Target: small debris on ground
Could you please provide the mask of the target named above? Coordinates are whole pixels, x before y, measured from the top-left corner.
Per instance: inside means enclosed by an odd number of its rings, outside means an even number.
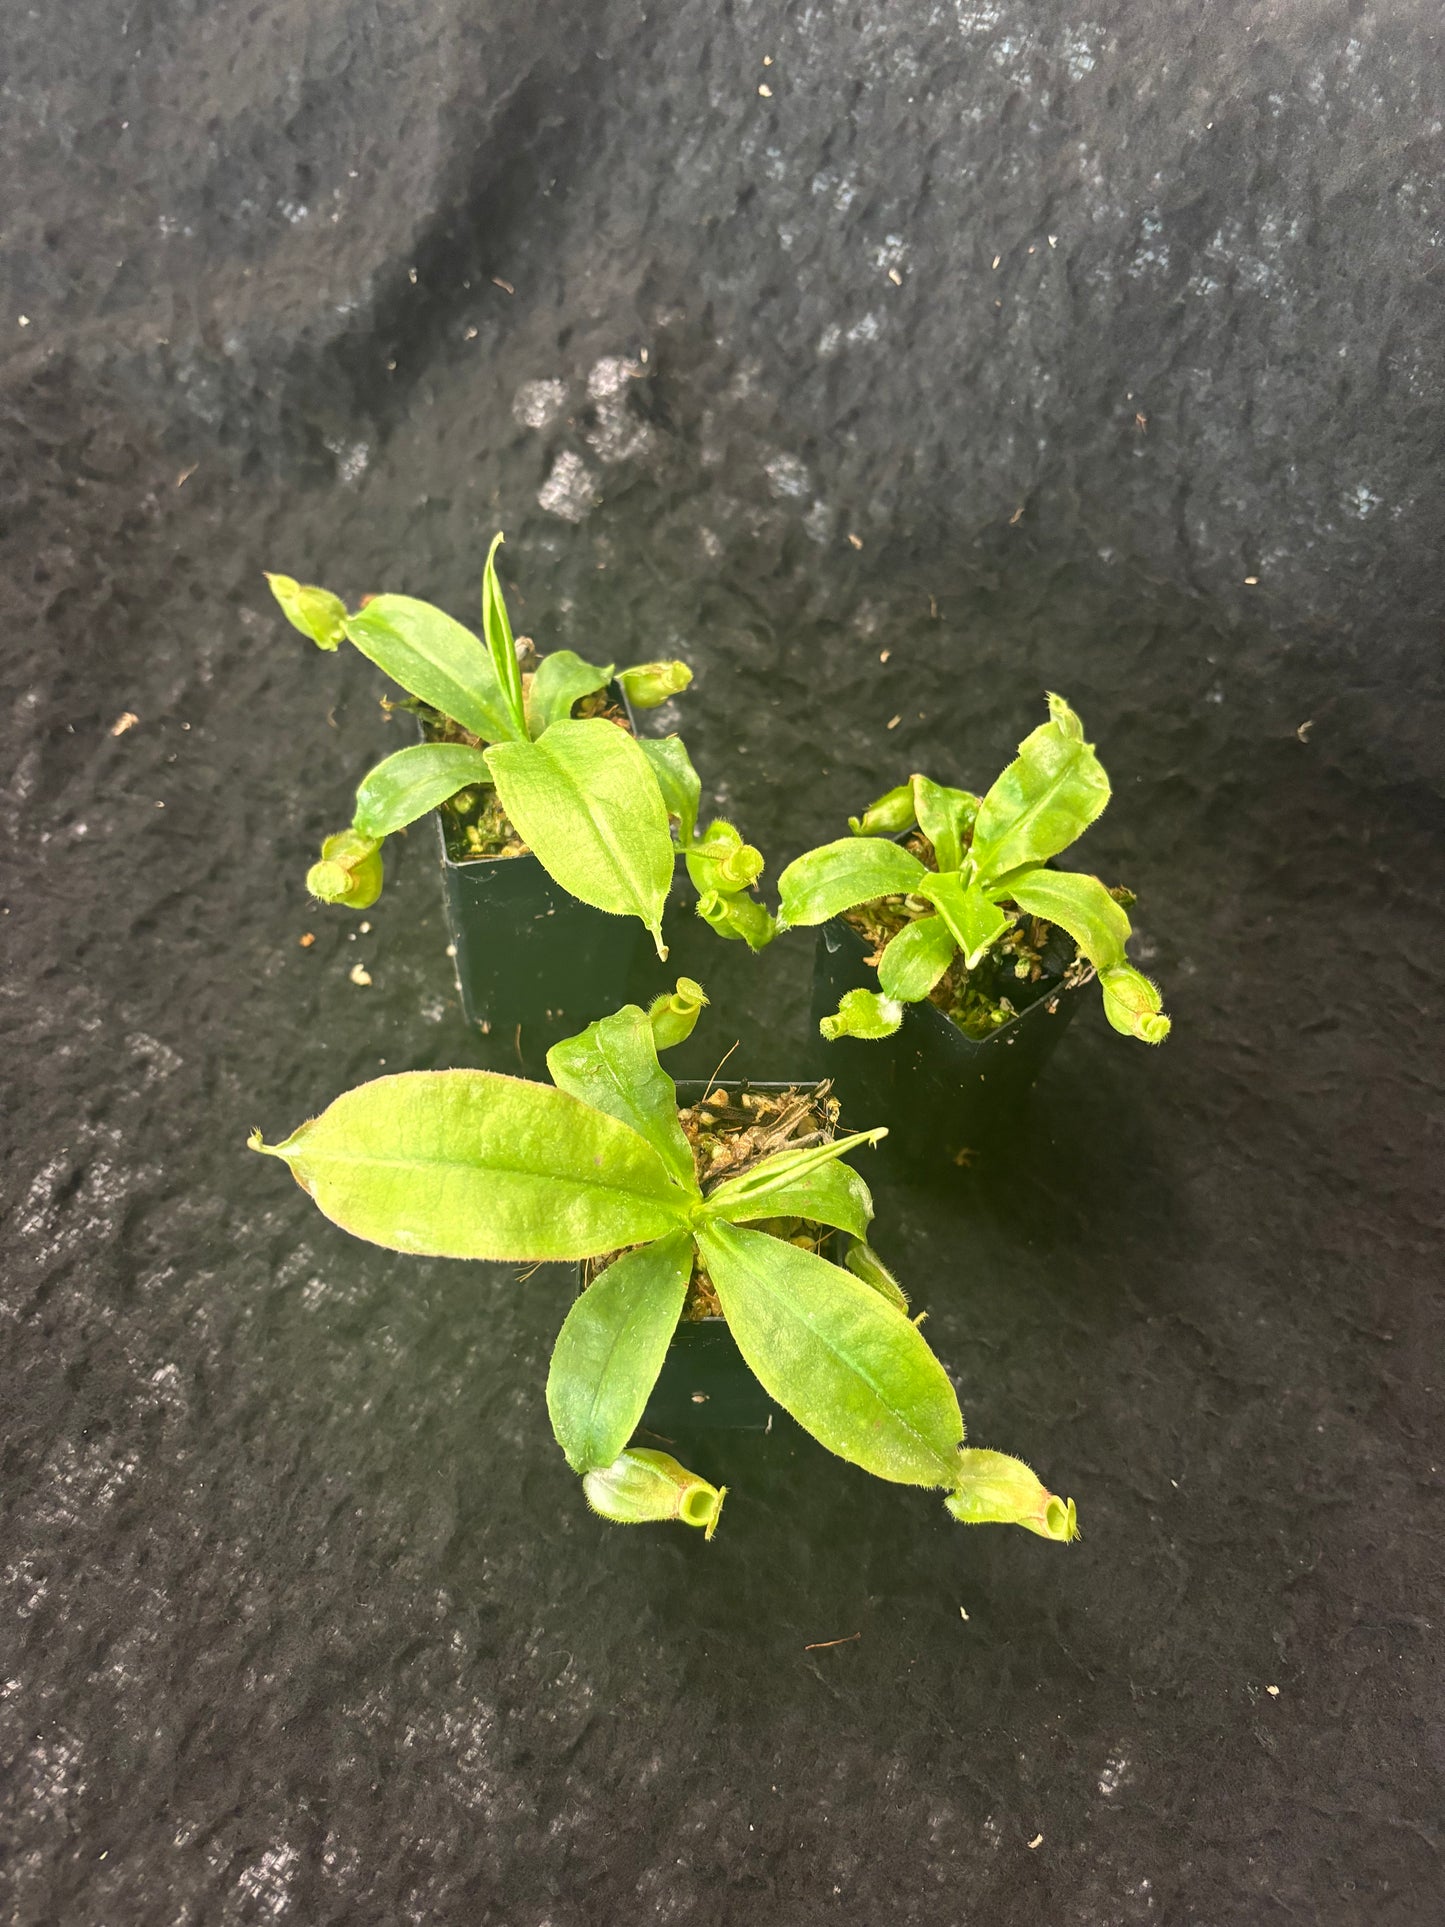
[[[966,1610],[962,1605],[959,1607],[961,1618],[964,1622],[969,1622],[969,1616]]]
[[[887,723],[886,728],[890,731],[896,728],[901,723],[901,715],[896,714]]]
[[[1029,1850],[1034,1850],[1042,1844],[1044,1837],[1043,1833],[1041,1832],[1028,1842]]]
[[[515,287],[504,279],[494,275],[491,279],[493,284],[510,296],[515,296]]]
[[[764,98],[772,98],[772,89],[765,83],[760,83],[758,89],[759,95]]]
[[[1296,733],[1298,740],[1302,743],[1308,743],[1310,733],[1314,725],[1312,718],[1298,726]]]
[[[372,926],[369,920],[363,920],[358,927],[359,934],[364,935],[368,934],[372,931]]]
[[[1280,1688],[1276,1685],[1268,1685],[1265,1690],[1269,1696],[1277,1698],[1280,1694]]]
[[[316,940],[314,932],[307,932],[302,934],[298,940],[299,946],[304,949],[308,949],[314,946]]]
[[[887,272],[887,277],[894,286],[902,286],[903,278],[900,272],[895,268],[890,267]]]
[[[1008,526],[1012,527],[1017,526],[1022,519],[1025,512],[1025,504],[1020,504],[1009,519]]]
[[[881,663],[886,663],[890,658],[891,650],[885,649],[880,652],[879,659]]]
[[[1249,576],[1244,579],[1244,586],[1257,586],[1260,579],[1256,576]]]
[[[862,538],[850,531],[847,538],[851,546],[856,550],[861,550],[864,546]]]
[[[175,487],[179,489],[198,469],[200,463],[193,463],[176,477]]]
[[[362,964],[358,963],[349,972],[350,981],[359,986],[370,986],[373,980],[370,974]]]
[[[852,1635],[821,1642],[816,1642],[805,1645],[804,1651],[810,1651],[821,1650],[856,1641],[861,1640],[861,1631]]]
[[[140,717],[135,713],[127,710],[121,714],[111,726],[109,733],[114,738],[118,738],[137,725]]]
[[[991,271],[996,271],[1000,265],[1001,261],[1001,255],[996,254],[993,258],[991,266]]]

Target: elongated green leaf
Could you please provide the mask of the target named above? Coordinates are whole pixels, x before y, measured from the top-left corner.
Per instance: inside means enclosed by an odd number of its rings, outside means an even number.
[[[577,1259],[664,1237],[685,1222],[689,1203],[653,1147],[627,1126],[561,1091],[489,1072],[455,1070],[405,1073],[379,1078],[343,1095],[276,1147],[251,1139],[252,1148],[283,1158],[325,1215],[355,1235],[394,1250],[449,1257],[532,1261]]]
[[[699,1218],[735,1221],[745,1215],[750,1217],[794,1214],[791,1205],[781,1214],[774,1202],[778,1195],[797,1186],[850,1151],[864,1144],[873,1144],[888,1134],[885,1126],[814,1146],[782,1151],[760,1161],[746,1173],[718,1184],[704,1200]],[[760,1205],[769,1207],[760,1211],[753,1208]]]
[[[844,993],[836,1013],[821,1020],[819,1028],[822,1036],[830,1042],[846,1036],[874,1041],[897,1033],[903,1020],[904,1008],[903,1002],[857,987]]]
[[[1091,746],[1083,740],[1082,723],[1062,698],[1049,694],[1050,721],[1034,730],[1019,746],[1019,754],[994,783],[979,807],[971,851],[975,878],[985,884],[1022,864],[1042,862],[1068,847],[1101,813],[1110,799],[1110,783]]]
[[[1009,926],[1010,919],[976,882],[965,888],[958,873],[929,875],[920,888],[920,893],[933,902],[964,955],[965,968],[972,969]]]
[[[934,783],[921,773],[911,777],[912,792],[918,825],[933,845],[938,869],[945,872],[959,870],[962,861],[963,840],[973,823],[979,807],[979,798],[974,794]]]
[[[555,1044],[547,1053],[547,1067],[558,1088],[627,1125],[648,1141],[681,1186],[692,1196],[698,1195],[693,1154],[678,1119],[676,1085],[659,1063],[653,1022],[638,1006],[629,1005],[589,1026],[583,1033]]]
[[[833,1161],[802,1173],[767,1192],[724,1199],[717,1214],[728,1222],[747,1223],[777,1217],[797,1217],[841,1230],[863,1239],[874,1214],[871,1193],[862,1176],[845,1162]],[[712,1193],[707,1206],[718,1205],[719,1194],[727,1189],[726,1183]]]
[[[572,1305],[553,1350],[546,1391],[553,1431],[573,1471],[580,1473],[611,1466],[623,1450],[641,1418],[672,1339],[684,1302],[693,1264],[693,1242],[682,1232],[624,1254],[594,1280]]]
[[[880,986],[885,996],[903,1002],[916,1002],[926,998],[952,962],[957,949],[956,938],[944,919],[936,915],[921,918],[909,924],[890,940],[879,959],[878,970]]]
[[[377,840],[407,826],[468,785],[491,782],[490,771],[482,752],[465,745],[428,743],[410,746],[392,754],[370,771],[357,790],[354,829]]]
[[[484,567],[482,591],[483,632],[487,648],[515,735],[524,739],[528,733],[524,707],[523,689],[512,629],[495,566],[495,556],[504,539],[500,532],[493,538]]]
[[[701,789],[700,780],[681,738],[675,734],[662,738],[638,738],[638,745],[651,766],[669,815],[678,819],[680,844],[684,849],[693,841],[699,811]]]
[[[572,651],[564,649],[551,652],[543,658],[533,676],[527,700],[528,724],[533,739],[552,724],[570,717],[573,706],[582,698],[606,687],[613,675],[613,666],[598,667],[586,662]]]
[[[826,1448],[882,1478],[924,1486],[954,1486],[964,1427],[953,1388],[916,1327],[880,1294],[838,1266],[766,1235],[716,1223],[698,1228],[698,1244],[738,1348],[765,1390]]]
[[[604,911],[638,916],[652,933],[660,956],[665,956],[660,924],[675,862],[664,802],[646,758],[632,737],[611,722],[599,718],[555,722],[536,743],[497,742],[486,753],[505,812],[550,875],[579,900]]]
[[[930,874],[920,860],[898,845],[884,838],[848,837],[814,849],[787,866],[779,878],[780,908],[779,922],[782,927],[817,925],[852,907],[881,896],[916,892],[922,879]]]
[[[1041,866],[1018,871],[999,886],[1023,911],[1055,924],[1073,938],[1082,953],[1102,972],[1125,961],[1125,946],[1132,930],[1126,913],[1096,876],[1050,870]]]
[[[430,604],[406,596],[384,595],[373,598],[364,608],[346,618],[345,632],[354,645],[398,684],[483,740],[501,740],[517,734],[486,648],[470,631]]]

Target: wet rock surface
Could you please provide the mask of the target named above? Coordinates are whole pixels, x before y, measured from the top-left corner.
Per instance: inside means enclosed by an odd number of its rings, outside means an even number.
[[[1429,1921],[1438,1872],[1435,1486],[1440,895],[1438,28],[1428,9],[1225,5],[1169,22],[1144,6],[746,9],[277,5],[17,14],[7,24],[0,322],[0,603],[10,667],[4,742],[6,1113],[0,1690],[7,1918],[20,1923],[778,1921]],[[878,1239],[956,1376],[973,1441],[1018,1452],[1078,1502],[1086,1538],[1072,1550],[952,1524],[935,1498],[880,1487],[797,1438],[699,1438],[683,1457],[733,1489],[718,1539],[609,1529],[588,1515],[548,1431],[542,1386],[570,1275],[409,1261],[347,1241],[243,1141],[284,1129],[376,1071],[472,1061],[449,972],[431,837],[400,843],[368,930],[306,902],[303,871],[371,759],[400,742],[368,663],[312,652],[269,606],[262,568],[474,610],[485,540],[500,526],[517,631],[607,658],[687,655],[698,681],[673,708],[713,796],[778,867],[908,771],[986,781],[1058,687],[1079,707],[1116,786],[1081,855],[1138,892],[1139,961],[1166,984],[1176,1034],[1152,1054],[1079,1017],[1021,1124],[942,1194],[880,1187]],[[807,1070],[808,937],[753,958],[682,924],[673,957],[715,1000],[677,1072],[787,1077]]]

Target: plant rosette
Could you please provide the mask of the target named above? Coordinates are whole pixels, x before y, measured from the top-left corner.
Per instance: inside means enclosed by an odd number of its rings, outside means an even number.
[[[669,1442],[701,1430],[771,1432],[778,1411],[737,1348],[705,1268],[695,1260],[682,1313],[639,1424],[641,1432]],[[736,1177],[777,1150],[803,1148],[836,1137],[840,1106],[827,1080],[776,1082],[716,1078],[710,1081],[682,1080],[677,1083],[678,1115],[704,1189],[725,1177]],[[845,1234],[803,1219],[786,1217],[763,1222],[757,1227],[855,1269],[868,1263],[868,1254]],[[577,1266],[578,1295],[600,1277],[618,1254],[608,1254]]]
[[[1064,1543],[1078,1535],[1073,1503],[1052,1495],[1020,1460],[966,1446],[957,1395],[867,1240],[873,1205],[864,1179],[841,1159],[883,1135],[878,1129],[776,1150],[734,1175],[706,1175],[679,1118],[676,1089],[657,1053],[689,1036],[706,997],[686,978],[648,1010],[628,1005],[550,1051],[551,1086],[473,1070],[404,1073],[379,1079],[346,1093],[279,1145],[250,1144],[283,1160],[326,1217],[360,1238],[409,1254],[532,1263],[614,1257],[568,1311],[552,1357],[546,1396],[555,1435],[593,1510],[622,1524],[674,1519],[713,1533],[725,1493],[655,1449],[631,1444],[701,1266],[740,1352],[768,1395],[829,1451],[887,1481],[940,1490],[950,1514],[966,1523],[1012,1523]],[[758,1226],[791,1220],[836,1230],[850,1242],[848,1267]]]
[[[347,640],[425,708],[432,740],[408,746],[383,759],[358,786],[352,826],[325,841],[307,884],[323,900],[364,910],[381,891],[384,839],[446,804],[465,840],[476,829],[476,856],[530,853],[564,892],[600,912],[638,919],[665,958],[662,918],[679,851],[707,880],[698,910],[724,937],[739,937],[758,947],[772,936],[772,919],[751,894],[764,860],[725,822],[697,834],[700,783],[679,737],[637,738],[599,702],[614,680],[632,707],[656,707],[688,686],[692,672],[681,662],[654,662],[623,669],[587,663],[570,649],[547,653],[524,675],[495,564],[500,534],[487,554],[482,587],[482,639],[435,606],[401,594],[371,596],[353,613],[329,591],[272,573],[267,581],[288,622],[326,651]]]
[[[1076,715],[1062,697],[1048,695],[1049,719],[1020,743],[1018,755],[982,798],[916,774],[849,822],[853,835],[801,855],[781,874],[779,928],[820,925],[844,915],[875,948],[878,989],[854,988],[819,1026],[825,1038],[883,1039],[900,1030],[906,1006],[929,1000],[969,1035],[981,1037],[1012,1020],[1044,972],[1050,926],[1066,934],[1081,961],[1066,977],[1097,976],[1108,1021],[1116,1030],[1150,1044],[1162,1043],[1170,1029],[1158,988],[1127,961],[1130,892],[1109,890],[1098,878],[1051,867],[1106,808],[1111,785]]]

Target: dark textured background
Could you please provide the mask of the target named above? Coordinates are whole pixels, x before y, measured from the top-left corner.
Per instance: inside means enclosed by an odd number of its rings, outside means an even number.
[[[1440,1919],[1439,1471],[1440,857],[1441,42],[1432,5],[952,1],[832,6],[328,0],[25,7],[0,17],[0,354],[7,1104],[0,1659],[1,1919],[26,1927],[259,1922],[597,1927],[597,1923],[1426,1923]],[[431,595],[465,616],[496,525],[521,630],[605,655],[687,654],[698,682],[677,712],[716,793],[779,864],[909,769],[987,780],[1057,686],[1079,706],[1117,784],[1089,858],[1140,891],[1141,959],[1166,983],[1177,1034],[1156,1054],[1076,1023],[1022,1128],[944,1198],[883,1195],[880,1234],[959,1378],[973,1439],[1025,1454],[1081,1507],[1078,1547],[953,1526],[935,1498],[881,1487],[797,1443],[698,1441],[688,1456],[734,1487],[720,1537],[608,1530],[589,1516],[548,1434],[541,1386],[566,1278],[406,1261],[344,1240],[242,1142],[253,1123],[275,1134],[375,1068],[464,1061],[428,839],[411,839],[367,933],[306,903],[302,867],[389,733],[359,657],[320,658],[275,619],[259,570]],[[677,953],[715,992],[692,1069],[748,1028],[738,1068],[786,1075],[801,1047],[808,939],[753,959],[681,932]]]

